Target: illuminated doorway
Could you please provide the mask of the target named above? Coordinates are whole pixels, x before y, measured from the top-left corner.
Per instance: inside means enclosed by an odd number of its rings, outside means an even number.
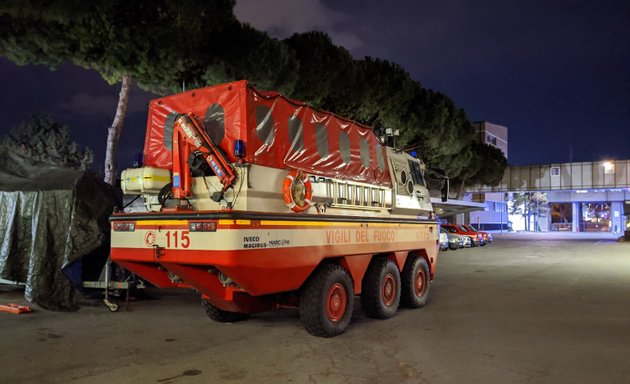
[[[610,202],[606,202],[602,203],[581,203],[580,230],[586,232],[605,232],[610,230],[611,217]]]
[[[573,209],[573,203],[550,203],[551,213],[551,231],[572,231]]]

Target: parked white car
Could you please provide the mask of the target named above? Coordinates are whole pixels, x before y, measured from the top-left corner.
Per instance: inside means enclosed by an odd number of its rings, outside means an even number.
[[[441,231],[440,230],[439,239],[440,251],[445,251],[449,249],[449,240],[448,236],[445,232]]]
[[[448,248],[452,250],[456,250],[460,248],[469,247],[471,246],[470,238],[468,236],[464,236],[448,232],[448,231],[443,228],[440,228],[440,237],[442,234],[446,234],[448,241]]]

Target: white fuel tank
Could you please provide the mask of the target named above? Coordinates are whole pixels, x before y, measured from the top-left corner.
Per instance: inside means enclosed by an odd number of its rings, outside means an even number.
[[[132,168],[122,171],[121,176],[121,187],[124,194],[145,194],[158,193],[162,187],[171,182],[171,175],[169,170],[165,169],[150,167],[142,167],[138,168]]]

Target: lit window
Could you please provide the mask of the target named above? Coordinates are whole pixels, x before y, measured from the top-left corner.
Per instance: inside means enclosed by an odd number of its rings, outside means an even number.
[[[604,172],[607,174],[611,174],[614,173],[614,165],[612,162],[608,161],[607,161],[602,164],[604,168]]]

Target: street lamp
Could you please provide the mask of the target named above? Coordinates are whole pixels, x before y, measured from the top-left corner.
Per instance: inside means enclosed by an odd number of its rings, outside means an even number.
[[[610,161],[604,161],[602,165],[604,169],[604,172],[607,174],[614,172],[614,164]]]
[[[504,200],[505,204],[504,205],[504,209],[506,217],[506,223],[508,218],[508,213],[507,213],[509,197],[508,192],[504,193]],[[501,213],[500,233],[501,235],[503,232],[503,213]]]

